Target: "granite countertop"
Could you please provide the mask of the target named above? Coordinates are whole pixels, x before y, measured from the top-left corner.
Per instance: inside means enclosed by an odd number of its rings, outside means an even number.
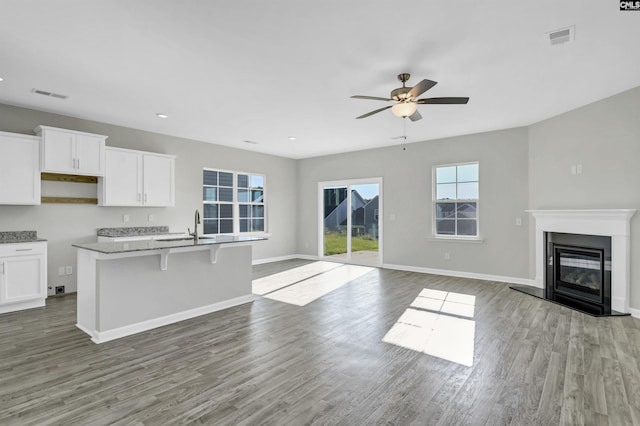
[[[17,243],[40,242],[48,241],[46,239],[42,239],[37,237],[37,231],[2,231],[0,234],[0,244]]]
[[[135,241],[125,242],[106,242],[79,244],[73,244],[73,247],[97,252],[105,254],[117,254],[121,253],[167,249],[186,247],[203,246],[222,244],[248,242],[266,240],[266,237],[244,236],[232,236],[221,235],[209,237],[204,236],[196,241],[192,238],[183,238]]]
[[[169,226],[149,226],[145,227],[126,227],[104,228],[97,228],[97,236],[110,237],[122,237],[137,236],[173,234],[184,234],[184,232],[173,233],[169,232]]]

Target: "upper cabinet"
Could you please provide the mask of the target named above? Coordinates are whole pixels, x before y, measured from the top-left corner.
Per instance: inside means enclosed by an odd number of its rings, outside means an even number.
[[[41,201],[41,186],[39,157],[40,137],[26,135],[0,132],[0,204],[33,205],[39,205]]]
[[[105,176],[99,179],[98,194],[99,205],[106,206],[150,206],[155,207],[174,206],[175,202],[174,191],[175,156],[117,148],[106,147]]]
[[[41,164],[42,172],[97,176],[103,176],[105,172],[105,143],[107,136],[45,126],[39,126],[34,130],[42,139]]]

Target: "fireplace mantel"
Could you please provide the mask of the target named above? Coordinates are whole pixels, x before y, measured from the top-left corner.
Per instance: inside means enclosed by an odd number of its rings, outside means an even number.
[[[535,217],[536,259],[536,271],[535,282],[537,287],[544,288],[545,262],[545,233],[550,232],[591,235],[611,236],[612,252],[612,278],[611,299],[612,309],[625,313],[629,313],[630,285],[630,220],[637,210],[633,209],[597,209],[595,210],[527,210]]]

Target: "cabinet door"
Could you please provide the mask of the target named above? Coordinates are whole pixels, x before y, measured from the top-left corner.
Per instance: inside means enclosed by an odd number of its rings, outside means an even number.
[[[43,255],[25,255],[0,258],[0,302],[5,303],[19,302],[21,301],[46,297],[44,281],[44,270]]]
[[[77,134],[75,137],[75,153],[76,169],[75,173],[98,176],[104,175],[104,160],[105,141],[103,137],[93,136],[89,135]]]
[[[144,176],[143,180],[144,184],[144,204],[148,206],[174,206],[174,157],[144,154],[143,170]]]
[[[41,191],[39,163],[39,140],[3,134],[0,138],[0,204],[39,205],[41,198]]]
[[[142,155],[136,152],[123,150],[111,149],[106,149],[105,172],[101,187],[102,193],[101,205],[120,206],[137,206],[142,205],[143,196],[142,185]]]
[[[50,129],[45,129],[42,134],[43,142],[43,171],[52,172],[67,173],[72,174],[76,173],[75,165],[74,146],[74,135],[66,132]]]

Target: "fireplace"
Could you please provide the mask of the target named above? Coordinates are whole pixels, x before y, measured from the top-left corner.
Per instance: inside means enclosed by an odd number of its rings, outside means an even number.
[[[608,209],[586,210],[529,210],[535,220],[535,278],[530,285],[512,286],[514,289],[575,308],[591,315],[604,316],[629,314],[631,258],[630,253],[630,223],[636,209]],[[606,238],[609,242],[605,247],[593,246],[591,242],[585,242],[584,237]],[[548,274],[553,265],[557,265],[558,269],[551,269],[551,273],[559,277],[561,282],[550,281]],[[559,252],[560,261],[553,259],[557,248]],[[558,245],[549,251],[548,242],[550,242]],[[563,235],[574,234],[568,241]]]
[[[604,315],[611,312],[611,238],[603,236],[584,235],[547,232],[546,237],[547,242],[546,247],[547,270],[545,280],[545,286],[546,298],[594,315]]]

